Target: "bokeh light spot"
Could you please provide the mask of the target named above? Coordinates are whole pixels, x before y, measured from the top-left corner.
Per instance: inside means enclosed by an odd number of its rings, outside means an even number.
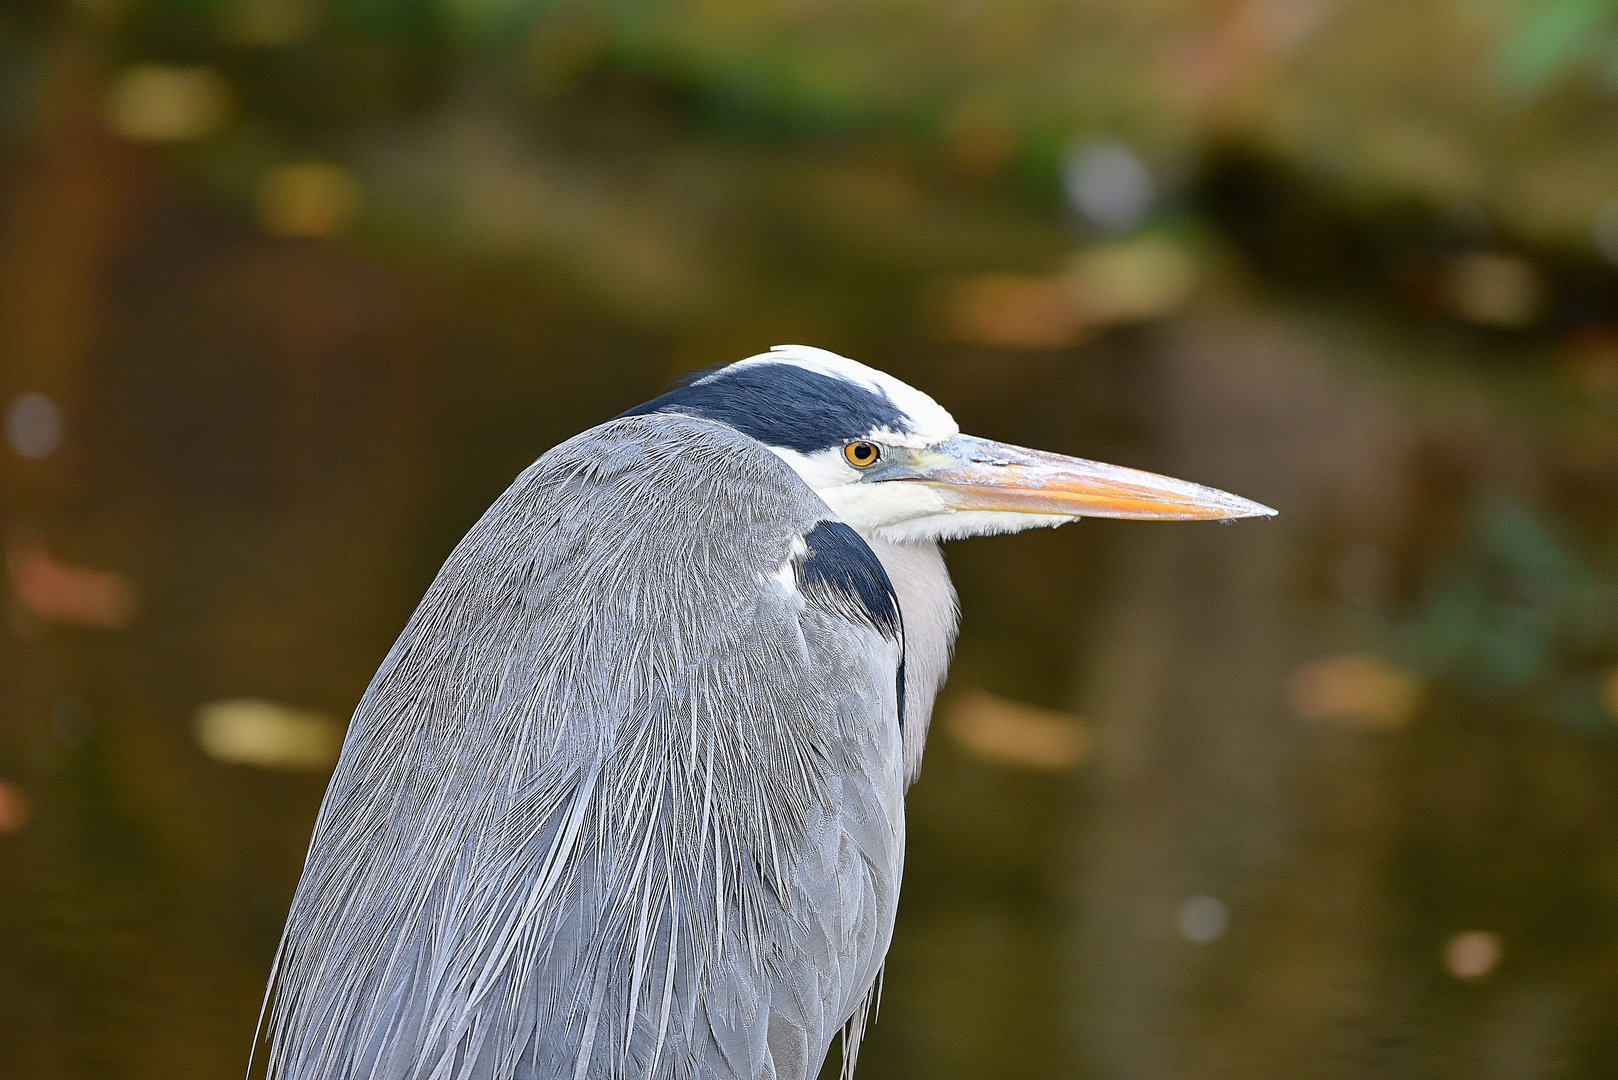
[[[944,724],[954,740],[967,754],[997,763],[1050,771],[1068,770],[1082,764],[1089,752],[1089,732],[1077,717],[1002,698],[977,688],[953,693],[942,704]]]
[[[1618,197],[1604,203],[1597,211],[1592,226],[1592,239],[1598,251],[1611,265],[1618,266]]]
[[[230,114],[231,97],[227,83],[219,73],[208,66],[179,66],[150,63],[135,65],[125,70],[113,83],[109,105],[109,120],[114,131],[131,141],[165,143],[194,141],[216,132]]]
[[[945,340],[1003,348],[1044,349],[1072,346],[1101,329],[1165,317],[1180,309],[1191,296],[1200,277],[1197,261],[1183,245],[1164,237],[1141,237],[1096,244],[1072,255],[1063,273],[1046,275],[1008,273],[971,275],[946,280],[935,292],[938,335]]]
[[[1614,723],[1618,723],[1618,666],[1609,671],[1603,679],[1601,685],[1601,699],[1608,716]]]
[[[125,576],[114,572],[83,567],[59,560],[38,540],[24,536],[13,538],[5,546],[6,565],[14,598],[24,612],[44,622],[117,630],[127,625],[135,615],[138,604],[138,594],[133,583]]]
[[[938,288],[938,334],[943,340],[1002,348],[1033,349],[1059,348],[1077,343],[1088,331],[1072,302],[1066,284],[1060,277],[1016,274],[984,274],[951,279]]]
[[[6,432],[8,442],[17,454],[27,459],[35,460],[47,457],[59,448],[64,432],[64,424],[61,409],[53,399],[42,393],[26,392],[15,399],[6,411]]]
[[[0,833],[9,833],[18,831],[27,823],[30,813],[29,801],[18,788],[6,782],[0,782]]]
[[[1157,199],[1157,186],[1149,170],[1129,148],[1115,139],[1102,137],[1083,143],[1070,152],[1063,168],[1063,188],[1073,207],[1086,221],[1107,232],[1124,232],[1141,223],[1150,213]]]
[[[231,34],[240,44],[262,47],[278,47],[296,43],[310,36],[317,27],[322,13],[318,0],[237,0],[228,15]]]
[[[1481,325],[1501,329],[1522,329],[1533,325],[1540,317],[1544,301],[1543,288],[1538,271],[1530,262],[1516,255],[1489,251],[1475,251],[1458,256],[1449,262],[1446,284],[1446,291],[1451,311],[1458,318]]]
[[[1163,237],[1144,237],[1098,245],[1074,255],[1065,278],[1074,305],[1085,323],[1096,327],[1144,321],[1165,316],[1186,302],[1197,282],[1198,268],[1190,253],[1182,245]]]
[[[281,165],[269,171],[259,180],[255,192],[255,211],[261,227],[271,235],[290,238],[327,238],[338,234],[351,222],[359,207],[359,185],[350,171],[338,165],[322,162],[301,162]]]
[[[221,763],[301,771],[318,771],[330,768],[337,760],[344,732],[334,720],[318,712],[296,709],[261,699],[241,698],[209,702],[198,711],[193,732],[202,751]]]
[[[1229,915],[1227,906],[1216,897],[1198,894],[1187,898],[1179,909],[1177,923],[1180,934],[1188,941],[1199,944],[1213,942],[1222,936],[1228,927]]]
[[[1485,931],[1468,931],[1455,934],[1446,944],[1443,953],[1443,962],[1446,970],[1454,977],[1465,980],[1473,980],[1485,976],[1497,966],[1502,956],[1501,942],[1497,934]]]
[[[1288,686],[1291,707],[1295,714],[1304,719],[1367,729],[1393,729],[1404,725],[1414,716],[1421,703],[1423,689],[1420,679],[1413,673],[1376,657],[1349,655],[1305,663],[1295,670]]]

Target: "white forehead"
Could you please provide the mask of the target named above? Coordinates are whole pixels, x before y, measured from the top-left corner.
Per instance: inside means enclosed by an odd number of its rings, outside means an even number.
[[[884,431],[868,433],[890,444],[918,447],[928,446],[958,434],[959,428],[954,418],[928,395],[886,373],[827,350],[801,345],[777,345],[769,351],[734,363],[698,382],[719,377],[723,371],[754,364],[788,364],[845,381],[885,396],[908,417],[914,433]]]

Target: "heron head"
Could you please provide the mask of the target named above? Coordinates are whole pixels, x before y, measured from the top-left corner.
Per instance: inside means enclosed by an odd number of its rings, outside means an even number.
[[[1219,490],[1142,471],[1005,444],[962,434],[952,416],[929,396],[891,376],[831,352],[804,346],[779,346],[766,353],[711,371],[623,415],[680,412],[722,422],[759,441],[785,461],[844,521],[860,533],[894,541],[939,540],[1057,525],[1083,516],[1152,519],[1223,519],[1273,515],[1275,510]]]

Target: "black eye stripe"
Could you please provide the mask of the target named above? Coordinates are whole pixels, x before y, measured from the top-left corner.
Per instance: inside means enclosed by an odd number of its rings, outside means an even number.
[[[785,447],[806,455],[841,446],[862,433],[885,429],[912,433],[912,422],[885,394],[835,377],[783,363],[730,365],[693,384],[678,388],[619,415],[627,416],[670,411],[709,418],[729,425],[770,446]]]

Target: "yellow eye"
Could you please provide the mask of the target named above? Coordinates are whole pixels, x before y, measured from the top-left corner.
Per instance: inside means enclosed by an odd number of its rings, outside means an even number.
[[[876,463],[880,458],[880,450],[877,445],[866,441],[856,441],[846,445],[844,449],[845,459],[852,465],[858,468],[868,467]]]

